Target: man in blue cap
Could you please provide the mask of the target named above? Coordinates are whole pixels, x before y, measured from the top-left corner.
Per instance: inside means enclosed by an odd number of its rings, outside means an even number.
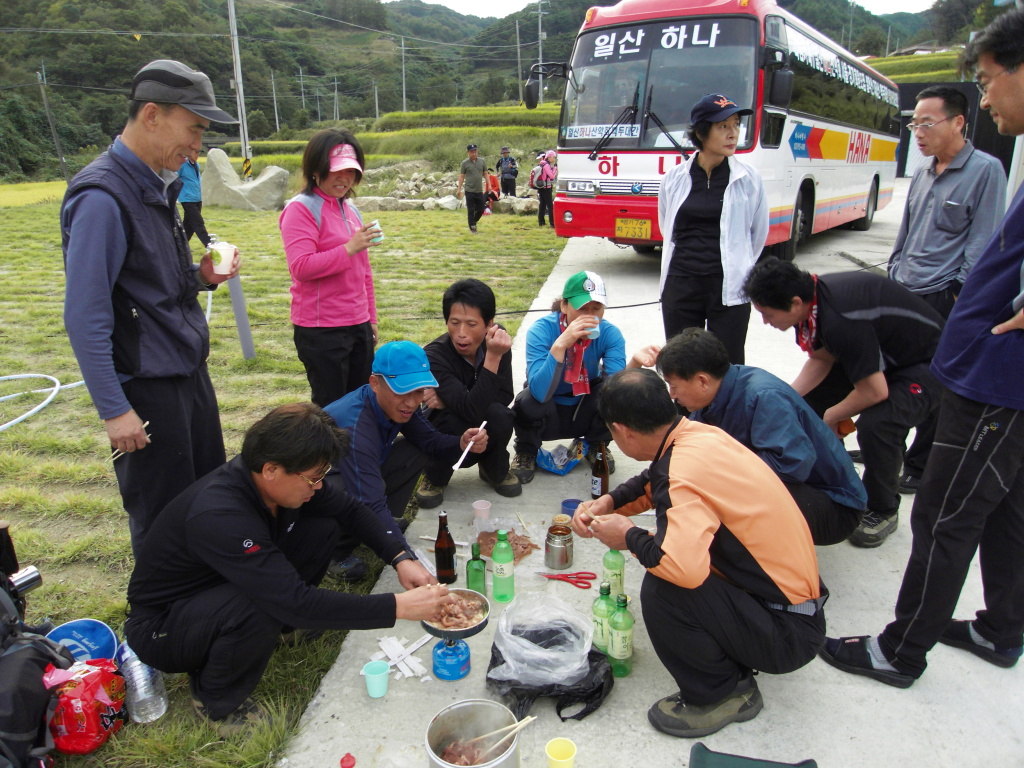
[[[469,428],[460,436],[442,434],[429,423],[420,407],[426,396],[426,389],[438,387],[424,350],[409,340],[386,343],[375,352],[369,382],[326,407],[325,412],[351,436],[351,450],[332,470],[326,480],[328,485],[342,484],[346,490],[373,510],[392,533],[400,534],[402,516],[429,457],[453,464],[468,445],[473,453],[481,453],[487,449],[487,429]],[[356,558],[342,557],[329,570],[335,575],[355,580],[362,569]],[[344,541],[338,554],[347,554]]]

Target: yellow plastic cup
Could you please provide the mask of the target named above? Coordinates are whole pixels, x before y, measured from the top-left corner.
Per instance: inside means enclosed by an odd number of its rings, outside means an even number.
[[[548,768],[573,768],[575,755],[577,750],[576,745],[570,739],[559,737],[551,740],[546,744],[545,751],[548,761]]]

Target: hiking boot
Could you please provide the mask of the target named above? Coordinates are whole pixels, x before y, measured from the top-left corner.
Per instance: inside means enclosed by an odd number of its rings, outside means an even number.
[[[730,723],[752,720],[762,709],[763,701],[753,676],[748,673],[748,677],[740,679],[735,690],[721,701],[706,705],[698,705],[687,703],[680,693],[659,700],[648,710],[648,718],[653,727],[662,732],[676,737],[687,738],[703,737],[716,732]]]
[[[518,478],[521,484],[527,484],[532,481],[536,470],[536,455],[527,453],[517,452],[512,462],[510,471]]]
[[[471,233],[477,233],[477,229],[476,225],[469,225],[469,229]]]
[[[1014,667],[1024,651],[1021,646],[1006,648],[992,645],[991,648],[984,644],[988,642],[975,631],[970,620],[951,620],[939,639],[940,643],[953,647],[965,650],[987,661],[1000,667],[1007,668]]]
[[[615,468],[615,462],[611,451],[607,444],[604,453],[604,457],[608,465],[609,475],[614,474]],[[598,451],[596,447],[590,447],[585,455],[587,462],[592,466],[596,460]]]
[[[197,713],[211,723],[222,739],[229,739],[245,733],[254,727],[262,725],[269,725],[271,721],[269,713],[252,699],[247,697],[237,709],[222,718],[214,719],[210,717],[204,705],[197,699],[191,700]]]
[[[507,472],[505,476],[500,482],[496,483],[490,478],[482,467],[478,467],[478,472],[481,479],[486,483],[492,486],[497,493],[504,497],[515,497],[521,495],[522,491],[522,487],[521,482],[517,476],[510,471]]]
[[[898,524],[898,512],[894,512],[888,516],[869,510],[864,515],[857,527],[847,539],[854,545],[865,548],[874,548],[879,546],[887,539],[889,535],[896,531]]]
[[[920,487],[921,477],[915,476],[907,472],[904,472],[898,482],[898,491],[903,494],[915,494]]]
[[[436,507],[443,503],[445,486],[439,486],[434,484],[424,475],[416,491],[415,496],[420,508],[425,509],[431,509]]]
[[[827,638],[818,652],[819,657],[830,665],[842,671],[867,677],[892,686],[905,689],[911,686],[916,681],[915,677],[895,671],[877,668],[873,664],[868,646],[871,636]]]
[[[393,520],[394,525],[398,528],[400,532],[404,534],[410,524],[410,521],[404,517],[394,517]]]
[[[346,582],[357,582],[363,579],[367,572],[367,566],[361,559],[354,555],[350,555],[341,560],[332,560],[328,566],[327,571],[327,575]]]

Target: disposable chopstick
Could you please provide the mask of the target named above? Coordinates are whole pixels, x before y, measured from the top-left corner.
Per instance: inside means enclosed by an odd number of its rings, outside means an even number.
[[[469,744],[489,738],[513,729],[517,729],[523,725],[537,718],[535,716],[528,716],[521,721],[514,723],[478,737],[462,742],[465,744]]]
[[[124,455],[127,452],[119,450],[116,450],[111,456],[110,461],[112,462],[117,459]],[[149,426],[150,421],[147,421],[142,424],[142,428],[144,429]],[[147,433],[147,438],[153,437]]]
[[[453,471],[458,470],[461,466],[471,448],[473,444],[473,441],[470,441],[463,452],[459,459],[452,467]],[[483,430],[488,422],[485,419],[480,426],[478,430]]]
[[[437,538],[430,536],[424,536],[426,535],[418,537],[422,540],[433,542],[435,542]],[[469,546],[469,542],[459,541],[455,540],[454,543],[457,546]]]
[[[481,754],[480,759],[482,759],[495,750],[504,742],[510,738],[536,718],[535,716],[530,716],[519,722],[516,726],[497,742]]]

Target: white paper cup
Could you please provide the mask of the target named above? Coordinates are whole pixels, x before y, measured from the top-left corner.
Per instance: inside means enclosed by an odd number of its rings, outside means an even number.
[[[210,249],[213,260],[213,268],[215,273],[225,275],[231,273],[236,248],[232,244],[225,242],[217,242],[210,245]]]

